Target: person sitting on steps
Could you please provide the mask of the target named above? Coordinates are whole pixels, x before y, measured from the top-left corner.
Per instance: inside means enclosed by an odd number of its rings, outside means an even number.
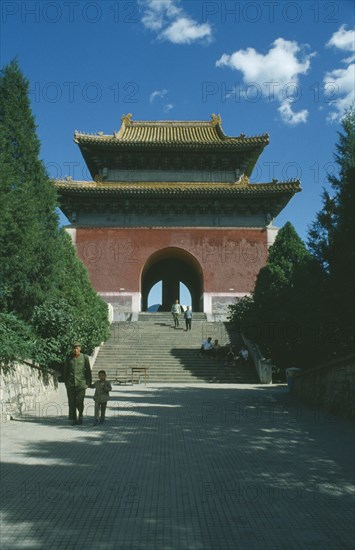
[[[225,366],[229,368],[231,367],[235,367],[236,365],[237,357],[235,352],[235,348],[234,346],[230,346],[226,356]]]
[[[215,339],[212,348],[212,353],[213,357],[218,361],[221,355],[221,351],[222,349],[219,343],[219,339]]]
[[[200,350],[200,354],[204,354],[211,355],[213,351],[212,339],[213,338],[209,337],[207,339],[203,341]]]

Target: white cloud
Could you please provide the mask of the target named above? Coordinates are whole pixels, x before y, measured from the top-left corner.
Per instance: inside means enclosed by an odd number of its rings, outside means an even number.
[[[161,38],[165,38],[175,44],[190,44],[195,41],[205,39],[210,42],[211,36],[211,28],[209,24],[198,24],[192,20],[186,17],[181,17],[175,21],[161,33]]]
[[[175,44],[190,44],[197,41],[211,42],[212,37],[212,28],[208,23],[200,24],[189,17],[181,7],[177,3],[181,0],[148,0],[139,2],[143,11],[142,22],[146,28],[157,33],[158,38],[162,40],[167,40]]]
[[[167,99],[166,97],[168,93],[168,89],[162,89],[160,90],[156,90],[151,93],[149,97],[149,102],[152,104],[156,99],[160,99],[162,100]],[[175,106],[171,103],[165,103],[163,106],[163,111],[166,113],[170,112],[173,108]]]
[[[170,103],[166,104],[165,104],[163,108],[164,112],[168,113],[169,112],[174,108],[174,105]]]
[[[329,102],[333,108],[328,117],[328,120],[333,121],[340,121],[346,112],[355,101],[355,93],[354,89],[355,75],[355,63],[352,63],[344,69],[336,69],[327,73],[324,78],[324,92],[325,98],[329,98]],[[331,100],[333,96],[335,100]]]
[[[161,90],[157,90],[151,93],[149,99],[150,103],[153,103],[156,98],[164,98],[166,95],[168,91],[167,89],[163,89]]]
[[[163,28],[166,23],[166,19],[172,19],[178,16],[182,12],[181,8],[177,7],[174,2],[174,0],[147,0],[139,2],[144,12],[142,19],[142,21],[145,27],[151,30],[158,31]]]
[[[305,123],[308,118],[308,111],[305,109],[298,112],[297,113],[292,110],[292,106],[291,102],[283,101],[278,109],[282,119],[286,124],[292,125],[296,125],[300,123]]]
[[[333,46],[337,48],[342,50],[354,52],[355,50],[355,30],[346,30],[346,25],[342,25],[339,30],[334,33],[331,38],[326,45],[329,47]]]
[[[279,37],[273,42],[272,46],[266,54],[262,54],[251,48],[244,50],[239,50],[230,55],[224,53],[216,63],[216,67],[227,67],[242,72],[244,82],[248,85],[253,85],[261,90],[264,98],[270,101],[276,100],[280,102],[279,113],[286,124],[294,125],[306,122],[308,115],[308,110],[303,110],[297,113],[293,111],[292,106],[301,94],[299,83],[299,76],[307,74],[310,68],[311,60],[315,53],[307,53],[294,41],[289,41]]]
[[[326,73],[323,80],[324,88],[324,95],[328,100],[332,110],[328,116],[328,120],[333,121],[340,121],[346,112],[355,101],[354,83],[355,81],[355,30],[346,30],[346,25],[342,25],[332,36],[325,46],[330,47],[334,47],[342,51],[352,52],[352,56],[341,60],[347,67],[334,69]]]

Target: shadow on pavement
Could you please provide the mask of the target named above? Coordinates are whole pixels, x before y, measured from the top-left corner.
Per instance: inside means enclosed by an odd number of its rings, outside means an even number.
[[[245,548],[350,548],[353,504],[351,471],[344,453],[351,457],[350,424],[294,403],[285,387],[209,388],[130,388],[128,392],[115,386],[109,403],[107,424],[92,427],[92,398],[87,396],[85,424],[81,427],[68,425],[65,405],[45,409],[54,417],[40,415],[13,423],[10,430],[21,430],[15,449],[7,453],[2,467],[3,548],[59,548],[211,550]],[[338,455],[330,451],[337,433]]]

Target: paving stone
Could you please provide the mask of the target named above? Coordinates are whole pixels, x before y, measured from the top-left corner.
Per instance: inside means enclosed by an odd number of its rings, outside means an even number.
[[[285,386],[210,384],[193,384],[113,386],[105,425],[93,426],[92,389],[86,393],[84,426],[71,426],[68,421],[65,390],[62,384],[55,402],[40,402],[20,420],[3,423],[1,431],[1,474],[2,520],[0,545],[2,550],[26,548],[32,549],[159,550],[257,550],[312,549],[349,550],[354,548],[354,491],[353,480],[354,452],[353,423],[295,403]]]

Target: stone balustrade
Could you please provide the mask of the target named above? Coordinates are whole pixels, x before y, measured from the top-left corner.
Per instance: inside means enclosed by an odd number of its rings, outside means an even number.
[[[255,368],[259,378],[260,384],[272,384],[272,375],[273,365],[271,360],[264,358],[257,344],[251,340],[247,339],[243,334],[242,338],[245,345],[249,352],[251,360]]]

